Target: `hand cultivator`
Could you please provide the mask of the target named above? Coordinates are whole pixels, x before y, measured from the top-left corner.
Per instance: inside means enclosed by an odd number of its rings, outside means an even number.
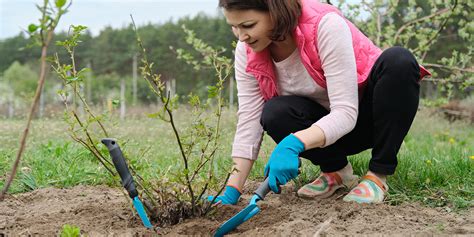
[[[123,186],[127,191],[130,197],[133,201],[133,204],[138,214],[142,221],[143,225],[147,228],[152,228],[150,221],[146,213],[143,205],[138,196],[138,193],[135,186],[134,182],[120,148],[115,139],[109,138],[104,138],[101,142],[106,145],[108,149],[114,165],[121,178],[121,182]]]

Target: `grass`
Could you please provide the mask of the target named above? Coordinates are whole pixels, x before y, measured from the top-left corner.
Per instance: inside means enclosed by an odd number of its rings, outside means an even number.
[[[399,152],[399,165],[395,174],[389,177],[389,202],[393,204],[412,201],[418,201],[432,207],[444,207],[451,210],[467,209],[473,206],[474,188],[474,148],[474,125],[463,122],[450,123],[427,111],[419,111],[414,123]],[[91,154],[69,138],[66,129],[67,125],[60,120],[34,120],[27,147],[19,172],[10,190],[12,194],[50,186],[59,187],[69,187],[81,184],[93,185],[104,184],[113,186],[118,184],[96,161]],[[116,125],[109,128],[118,138],[125,153],[138,173],[147,180],[161,180],[165,178],[172,180],[174,174],[181,171],[182,163],[175,139],[168,124],[153,119],[143,118],[136,118],[121,122],[115,121]],[[9,171],[17,150],[19,137],[24,125],[24,120],[0,120],[0,174],[5,174]],[[218,152],[216,166],[221,167],[216,175],[224,177],[226,170],[231,164],[230,154],[236,121],[235,111],[225,111],[223,116],[222,147]],[[273,141],[266,135],[263,141],[259,159],[251,172],[250,179],[262,179],[264,165],[274,146]],[[363,175],[367,170],[370,154],[370,150],[349,158],[357,175]],[[319,173],[319,169],[303,159],[302,173],[296,181],[297,187],[314,179]],[[178,122],[182,128],[189,123],[189,119],[183,111],[178,118]],[[6,174],[0,177],[0,187],[5,183]]]

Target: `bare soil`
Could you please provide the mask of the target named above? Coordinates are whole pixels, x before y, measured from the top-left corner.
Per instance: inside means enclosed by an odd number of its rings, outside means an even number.
[[[341,200],[342,194],[327,200],[307,200],[298,198],[291,186],[286,186],[281,195],[269,194],[265,200],[258,203],[262,210],[259,214],[236,229],[229,235],[256,236],[314,236],[318,234],[322,236],[343,236],[350,235],[377,236],[382,235],[409,236],[474,236],[474,213],[472,208],[461,213],[452,213],[443,208],[431,208],[416,204],[406,204],[391,206],[387,204],[365,205],[346,203]],[[91,236],[153,236],[157,234],[170,236],[187,235],[209,236],[217,229],[219,225],[245,207],[251,197],[251,193],[244,194],[238,206],[217,208],[210,217],[186,220],[178,225],[167,227],[157,227],[153,230],[145,229],[136,215],[132,212],[131,203],[121,190],[102,186],[78,186],[68,189],[46,188],[27,193],[7,197],[5,201],[0,202],[0,236],[53,236],[58,234],[65,223],[80,227],[82,233]],[[250,183],[246,189],[253,191],[256,187],[256,183]]]

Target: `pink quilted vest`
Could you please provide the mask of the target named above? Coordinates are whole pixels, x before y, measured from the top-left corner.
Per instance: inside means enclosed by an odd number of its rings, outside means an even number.
[[[317,43],[317,34],[320,21],[325,14],[332,12],[336,13],[343,17],[341,13],[336,7],[313,0],[301,0],[302,8],[302,13],[298,21],[298,24],[293,33],[302,62],[308,72],[317,84],[326,89],[326,81],[318,54]],[[246,49],[247,55],[247,64],[246,71],[254,76],[258,80],[261,93],[266,101],[277,95],[276,79],[273,62],[268,48],[258,53],[253,52],[251,48],[247,45]],[[379,48],[375,46],[372,42],[349,21],[345,19],[351,31],[355,57],[356,59],[359,93],[361,95],[366,84],[368,76],[374,63],[382,52]],[[427,70],[420,66],[420,70],[421,78],[430,74]]]

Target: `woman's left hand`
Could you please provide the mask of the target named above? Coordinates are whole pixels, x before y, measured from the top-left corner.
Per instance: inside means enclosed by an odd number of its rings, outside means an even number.
[[[281,141],[275,148],[272,153],[268,162],[265,167],[264,175],[269,178],[269,185],[271,190],[276,193],[279,193],[280,191],[279,185],[284,185],[290,180],[296,178],[298,174],[299,162],[299,154],[305,150],[304,144],[294,135],[290,134]]]

